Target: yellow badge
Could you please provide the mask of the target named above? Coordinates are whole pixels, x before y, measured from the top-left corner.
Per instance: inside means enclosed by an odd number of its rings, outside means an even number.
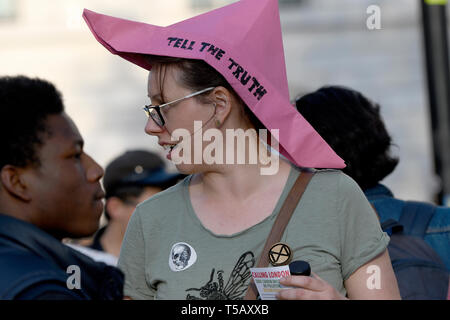
[[[289,264],[292,259],[292,250],[287,244],[279,242],[279,243],[274,244],[270,249],[268,253],[269,260],[272,265],[274,266],[278,266],[285,265]]]

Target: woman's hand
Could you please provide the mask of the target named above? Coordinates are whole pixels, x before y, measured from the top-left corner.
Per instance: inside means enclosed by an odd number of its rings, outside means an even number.
[[[283,286],[294,287],[296,288],[284,289],[277,294],[277,299],[286,300],[347,300],[347,298],[343,296],[333,287],[314,273],[312,273],[312,276],[291,276],[281,279],[280,282]]]

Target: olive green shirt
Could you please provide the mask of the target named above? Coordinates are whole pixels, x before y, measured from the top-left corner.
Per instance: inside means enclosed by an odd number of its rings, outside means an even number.
[[[297,168],[292,167],[287,182],[272,214],[259,223],[247,229],[232,235],[218,235],[204,227],[194,212],[190,199],[188,188],[191,176],[171,188],[152,197],[139,205],[130,220],[122,246],[118,266],[125,274],[124,294],[134,299],[243,299],[250,280],[250,268],[256,266],[256,262],[282,204],[300,172]],[[388,235],[382,231],[376,215],[360,188],[350,177],[337,170],[320,170],[313,176],[286,229],[281,241],[289,245],[293,252],[293,260],[304,260],[310,263],[312,271],[337,289],[341,294],[345,295],[344,281],[360,267],[382,253],[387,247],[389,240]]]

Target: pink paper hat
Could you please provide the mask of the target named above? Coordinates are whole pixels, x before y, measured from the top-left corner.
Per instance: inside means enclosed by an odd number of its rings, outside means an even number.
[[[90,29],[98,41],[112,53],[144,68],[150,70],[151,66],[145,55],[158,55],[203,60],[222,74],[251,110],[269,130],[279,129],[279,148],[281,153],[299,167],[328,168],[345,168],[344,162],[290,103],[278,6],[278,0],[242,0],[232,4],[194,17],[166,27],[162,27],[118,18],[96,13],[85,9],[83,16]]]

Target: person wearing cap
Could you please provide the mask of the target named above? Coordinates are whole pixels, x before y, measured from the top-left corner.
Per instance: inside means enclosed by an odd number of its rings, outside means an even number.
[[[105,216],[106,216],[108,223],[97,232],[92,244],[87,247],[95,250],[106,252],[115,257],[119,256],[121,246],[128,222],[137,204],[166,189],[177,183],[183,176],[178,173],[170,173],[165,170],[165,162],[155,153],[143,150],[128,151],[116,158],[106,166],[103,182],[106,194]]]
[[[277,0],[243,0],[163,28],[147,24],[111,17],[85,10],[84,18],[97,40],[111,52],[150,71],[148,79],[148,95],[152,103],[144,108],[149,118],[145,128],[146,133],[158,138],[159,144],[165,148],[179,171],[189,175],[182,182],[138,205],[128,224],[118,264],[126,276],[125,295],[132,299],[243,299],[251,279],[250,268],[255,267],[273,223],[294,182],[306,171],[299,168],[343,168],[345,164],[308,123],[290,104],[283,50]],[[281,283],[292,288],[281,291],[277,299],[400,299],[396,281],[386,248],[390,237],[381,230],[375,214],[357,184],[339,170],[322,170],[315,173],[288,223],[280,242],[292,248],[293,260],[306,260],[311,266],[313,277],[297,276],[288,277]],[[278,141],[280,155],[278,170],[270,175],[262,174],[266,158],[258,158],[255,164],[215,161],[197,161],[196,154],[204,155],[209,147],[195,139],[199,131],[208,132],[210,142],[212,136],[219,138],[229,132],[247,131],[252,129],[269,129],[271,134],[269,144],[275,147]],[[264,130],[249,138],[244,146],[246,160],[252,150],[261,151]],[[372,290],[368,287],[368,266],[378,266],[381,275],[379,288]],[[239,148],[215,150],[225,158],[232,152],[235,156]]]

